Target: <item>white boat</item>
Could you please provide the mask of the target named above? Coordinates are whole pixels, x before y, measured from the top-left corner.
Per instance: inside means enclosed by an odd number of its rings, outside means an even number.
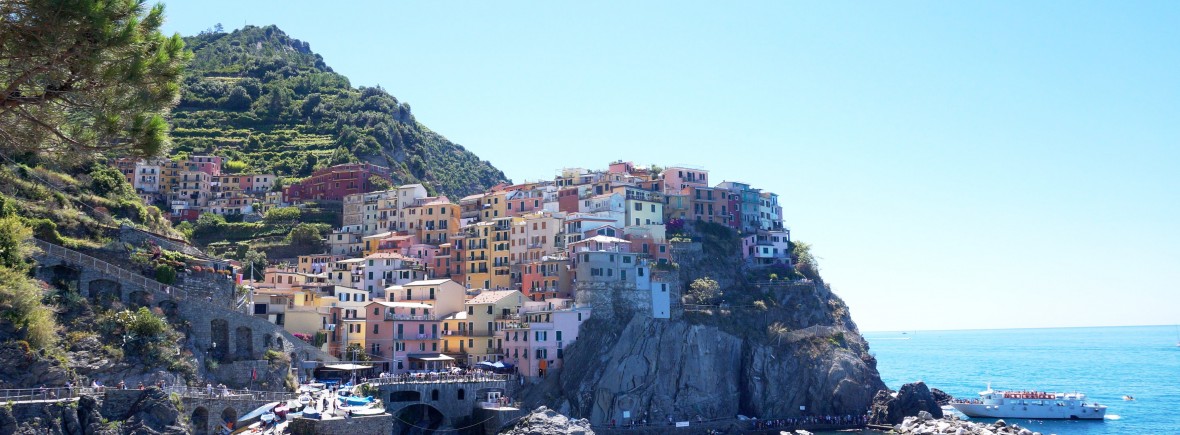
[[[1017,418],[1040,419],[1103,419],[1108,407],[1092,402],[1087,402],[1084,393],[1059,393],[1032,391],[994,391],[989,386],[987,390],[980,392],[977,400],[952,402],[951,406],[968,417],[979,418]]]

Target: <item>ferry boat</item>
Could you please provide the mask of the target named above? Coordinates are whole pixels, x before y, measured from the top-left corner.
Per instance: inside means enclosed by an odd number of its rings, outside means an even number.
[[[1092,402],[1087,402],[1084,393],[1059,393],[1032,391],[996,391],[989,388],[979,393],[980,398],[976,400],[951,402],[950,406],[969,417],[978,418],[1017,418],[1040,419],[1103,419],[1108,407]]]

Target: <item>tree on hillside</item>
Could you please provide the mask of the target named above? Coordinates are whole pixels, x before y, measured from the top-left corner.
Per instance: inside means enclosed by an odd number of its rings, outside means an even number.
[[[317,250],[322,249],[325,244],[324,238],[325,232],[330,228],[325,224],[300,223],[293,228],[287,237],[287,242],[292,245],[308,248],[312,250]]]
[[[184,43],[180,36],[165,37],[158,30],[164,18],[162,4],[146,10],[143,0],[5,0],[0,3],[0,148],[20,152],[42,152],[66,158],[85,157],[85,152],[114,151],[149,156],[160,154],[168,145],[168,127],[163,115],[178,100],[181,74],[191,54],[184,50]]]
[[[266,253],[254,250],[250,250],[245,253],[242,263],[243,270],[249,275],[249,279],[260,280],[264,278],[265,273],[268,263]]]
[[[704,277],[694,280],[690,285],[690,290],[689,294],[698,304],[707,304],[720,295],[720,286],[718,282],[709,277]]]

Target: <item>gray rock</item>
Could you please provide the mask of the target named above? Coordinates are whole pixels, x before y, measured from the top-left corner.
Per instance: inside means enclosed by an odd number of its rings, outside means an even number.
[[[584,435],[593,435],[594,433],[586,419],[573,419],[542,406],[523,417],[511,428],[500,433],[504,435],[556,435],[561,434]]]
[[[875,424],[890,425],[898,423],[908,416],[918,416],[920,412],[925,411],[933,418],[942,418],[943,414],[941,409],[928,387],[922,381],[903,385],[895,396],[888,390],[878,391],[871,406],[872,416],[870,423]]]

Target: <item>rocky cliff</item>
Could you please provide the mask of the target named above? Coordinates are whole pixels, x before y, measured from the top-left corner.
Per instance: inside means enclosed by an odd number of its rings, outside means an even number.
[[[540,383],[524,390],[528,404],[545,404],[575,417],[588,418],[593,424],[609,424],[610,420],[624,421],[624,413],[634,420],[656,421],[735,418],[738,414],[766,419],[806,415],[861,415],[867,411],[876,392],[884,388],[866,344],[852,321],[844,303],[821,282],[749,283],[732,261],[718,261],[709,267],[710,250],[706,247],[697,258],[680,258],[681,276],[723,276],[728,283],[715,305],[703,307],[674,307],[673,319],[652,319],[646,313],[621,309],[619,305],[597,304],[592,319],[583,324],[578,340],[565,351],[564,366]]]

